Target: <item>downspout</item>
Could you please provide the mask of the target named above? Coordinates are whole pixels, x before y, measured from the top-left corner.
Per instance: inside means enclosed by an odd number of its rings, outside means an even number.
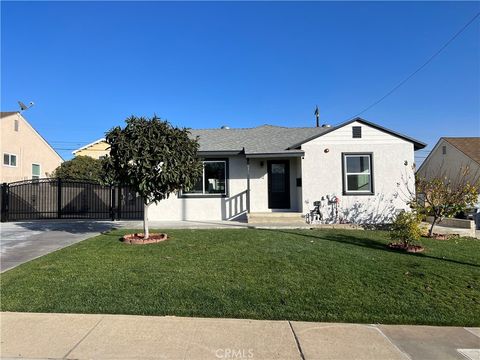
[[[250,160],[251,159],[247,158],[247,191],[246,198],[247,214],[251,213],[250,212]]]

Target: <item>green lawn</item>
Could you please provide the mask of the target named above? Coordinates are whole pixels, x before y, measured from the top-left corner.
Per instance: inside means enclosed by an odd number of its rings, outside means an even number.
[[[30,262],[1,275],[1,311],[96,313],[108,313],[273,319],[342,322],[426,324],[480,326],[480,241],[464,238],[445,241],[423,239],[426,250],[424,254],[408,254],[387,250],[388,233],[379,231],[302,230],[272,230],[230,229],[226,230],[169,230],[171,239],[163,243],[140,246],[126,245],[118,240],[126,231],[114,231],[85,241]]]

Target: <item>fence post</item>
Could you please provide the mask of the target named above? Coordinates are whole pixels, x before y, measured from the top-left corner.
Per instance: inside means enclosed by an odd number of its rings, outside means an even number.
[[[62,185],[61,178],[57,178],[57,218],[60,219],[61,219],[62,215],[62,191],[61,187]]]
[[[112,221],[114,221],[116,218],[116,212],[115,195],[116,197],[115,190],[115,186],[110,186],[110,216]]]
[[[1,201],[0,208],[0,222],[4,222],[8,221],[8,216],[9,198],[9,194],[8,189],[9,191],[9,186],[6,182],[1,185],[1,193],[0,197]]]

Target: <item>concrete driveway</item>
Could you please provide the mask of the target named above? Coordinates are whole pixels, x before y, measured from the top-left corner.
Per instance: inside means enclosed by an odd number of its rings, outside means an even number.
[[[0,224],[0,271],[2,272],[15,267],[23,263],[96,235],[101,232],[106,231],[112,228],[114,223],[109,221],[76,220],[68,221],[64,220],[60,221],[51,220],[47,221],[34,221],[3,223]]]

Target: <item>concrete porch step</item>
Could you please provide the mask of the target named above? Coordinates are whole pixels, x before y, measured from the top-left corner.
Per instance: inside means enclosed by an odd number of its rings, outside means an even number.
[[[303,214],[299,212],[252,212],[247,215],[248,223],[253,224],[263,223],[261,224],[269,223],[280,223],[305,224],[305,220]]]

